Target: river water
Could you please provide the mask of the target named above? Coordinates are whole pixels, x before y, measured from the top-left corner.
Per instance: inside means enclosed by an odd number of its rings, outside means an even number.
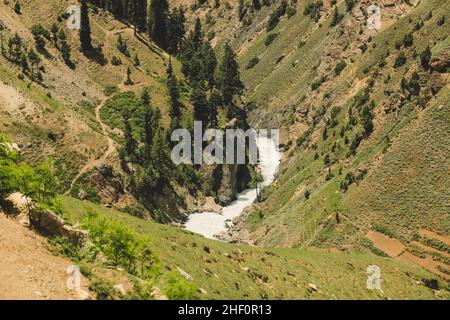
[[[244,209],[253,203],[257,197],[256,189],[247,189],[237,195],[237,199],[227,206],[223,208],[223,213],[219,214],[211,212],[201,212],[190,215],[187,221],[184,225],[186,229],[204,236],[211,239],[215,239],[215,235],[227,230],[227,224],[234,218],[240,215]],[[281,157],[277,144],[269,137],[263,136],[258,136],[256,140],[259,153],[258,165],[263,179],[263,186],[269,186],[273,181],[276,173],[278,169]]]

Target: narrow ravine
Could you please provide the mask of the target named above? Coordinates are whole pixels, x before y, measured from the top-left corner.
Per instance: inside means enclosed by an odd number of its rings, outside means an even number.
[[[229,205],[223,208],[223,213],[219,214],[211,212],[203,212],[190,215],[184,227],[190,231],[201,234],[207,238],[216,239],[215,235],[227,230],[230,221],[241,214],[245,208],[252,204],[256,200],[257,196],[256,189],[247,189],[237,195],[237,199]],[[278,146],[270,137],[258,136],[257,143],[259,154],[259,162],[258,166],[263,177],[263,186],[269,186],[273,181],[279,165],[281,157]]]

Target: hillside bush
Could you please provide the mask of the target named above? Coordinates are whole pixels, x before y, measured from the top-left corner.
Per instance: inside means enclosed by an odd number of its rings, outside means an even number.
[[[194,283],[188,281],[183,278],[178,274],[173,272],[168,275],[168,282],[164,290],[165,293],[170,300],[194,300],[198,299],[198,290]]]

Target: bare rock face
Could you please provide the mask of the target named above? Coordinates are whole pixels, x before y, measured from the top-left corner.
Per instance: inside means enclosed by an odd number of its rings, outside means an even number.
[[[432,56],[432,57],[429,63],[432,70],[440,72],[445,72],[450,66],[450,50],[448,50],[439,55],[436,56]]]
[[[218,191],[218,200],[221,205],[227,205],[231,203],[235,197],[237,193],[237,186],[236,182],[237,170],[237,165],[223,165],[222,179],[220,187]]]
[[[31,218],[32,224],[36,229],[44,234],[52,236],[61,236],[66,238],[74,244],[82,246],[86,242],[88,235],[86,231],[78,229],[72,226],[65,223],[64,219],[63,219],[48,209],[39,212],[35,210],[33,210],[30,216]]]

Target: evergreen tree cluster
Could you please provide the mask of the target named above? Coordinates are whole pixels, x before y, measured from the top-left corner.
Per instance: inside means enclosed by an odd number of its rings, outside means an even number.
[[[188,79],[192,84],[191,102],[194,107],[194,116],[195,120],[202,121],[205,128],[209,125],[213,126],[217,124],[217,110],[220,105],[228,108],[228,114],[229,118],[235,116],[234,98],[242,93],[244,86],[240,78],[240,71],[236,56],[231,47],[228,43],[225,44],[220,62],[218,60],[215,52],[208,41],[204,39],[201,22],[197,19],[194,29],[189,35],[181,52],[182,70]]]
[[[180,52],[184,42],[185,28],[185,12],[183,7],[175,8],[171,11],[167,0],[90,0],[93,4],[109,11],[118,19],[126,22],[134,26],[136,32],[146,32],[152,40],[153,40],[162,48],[175,55]],[[82,29],[84,24],[82,18]]]
[[[161,124],[161,113],[159,109],[152,107],[148,88],[144,88],[138,103],[138,107],[130,110],[126,107],[123,113],[124,133],[124,143],[121,152],[121,158],[134,164],[137,164],[140,169],[137,176],[132,182],[135,189],[141,192],[150,192],[156,190],[161,190],[168,185],[173,173],[172,163],[170,159],[170,151],[167,137]]]
[[[40,56],[36,51],[31,48],[27,48],[22,38],[17,34],[19,33],[15,33],[9,37],[6,43],[6,51],[3,43],[3,34],[1,38],[2,46],[2,52],[3,56],[11,62],[21,67],[22,74],[21,77],[26,75],[33,81],[40,83],[43,81],[43,73],[45,70],[42,64],[42,60]]]

